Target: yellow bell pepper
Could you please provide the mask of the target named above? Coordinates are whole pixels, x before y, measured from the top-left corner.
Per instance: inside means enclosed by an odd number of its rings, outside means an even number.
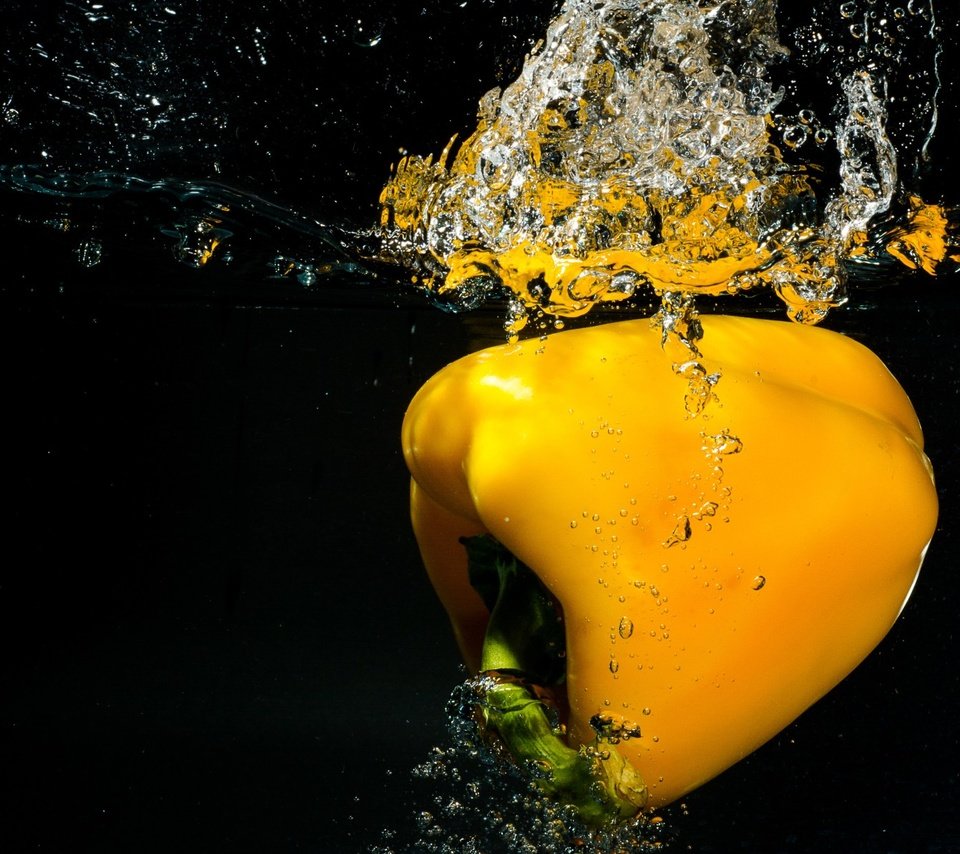
[[[574,803],[589,822],[662,806],[695,789],[764,743],[845,677],[887,633],[908,598],[935,526],[938,504],[917,418],[903,390],[875,355],[849,338],[824,330],[780,322],[717,316],[703,318],[702,356],[684,365],[661,344],[661,333],[644,320],[615,323],[484,350],[447,366],[424,385],[411,404],[403,426],[403,448],[412,476],[412,519],[423,559],[470,668],[499,675],[483,714],[485,724],[521,763],[535,763],[544,790]],[[500,578],[477,571],[471,542],[492,547]],[[561,755],[565,750],[585,764],[595,784],[586,794]],[[692,377],[700,379],[701,403],[691,408]],[[549,628],[551,606],[560,632]]]

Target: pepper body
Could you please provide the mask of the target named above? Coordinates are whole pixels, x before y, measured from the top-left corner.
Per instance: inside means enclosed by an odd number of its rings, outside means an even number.
[[[908,597],[936,523],[937,500],[917,418],[905,393],[876,356],[854,341],[826,330],[757,319],[706,317],[697,365],[718,382],[706,391],[706,405],[691,411],[689,374],[647,321],[632,321],[555,334],[547,339],[491,348],[456,361],[428,381],[412,402],[403,426],[403,448],[412,476],[412,520],[423,558],[470,668],[478,669],[489,612],[469,582],[462,538],[489,533],[535,573],[562,607],[566,645],[566,737],[571,745],[596,743],[598,714],[632,732],[616,749],[646,780],[651,809],[669,803],[704,783],[764,743],[846,676],[886,634]]]

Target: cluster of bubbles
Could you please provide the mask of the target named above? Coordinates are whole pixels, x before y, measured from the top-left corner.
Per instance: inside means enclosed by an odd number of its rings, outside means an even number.
[[[409,827],[384,829],[379,843],[370,849],[371,854],[498,854],[567,854],[574,851],[590,851],[599,854],[647,854],[668,849],[671,838],[666,822],[641,815],[622,824],[602,829],[589,828],[581,822],[574,808],[559,803],[541,793],[528,773],[509,762],[501,761],[484,737],[477,723],[477,711],[484,699],[485,684],[482,678],[469,679],[454,690],[448,704],[448,738],[446,744],[434,748],[428,758],[413,770],[414,783],[424,782],[430,794],[428,803],[419,802],[408,818]]]

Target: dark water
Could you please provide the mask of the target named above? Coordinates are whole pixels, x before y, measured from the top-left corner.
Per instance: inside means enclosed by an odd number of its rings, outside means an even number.
[[[391,846],[417,850],[415,816],[451,790],[409,774],[444,737],[446,698],[462,676],[444,617],[425,579],[407,523],[407,481],[397,436],[405,406],[422,381],[499,323],[495,310],[456,317],[437,312],[387,270],[355,254],[397,146],[429,152],[470,121],[479,94],[512,76],[552,9],[518,11],[508,2],[332,5],[290,2],[259,6],[210,1],[193,4],[7,4],[0,95],[2,118],[0,336],[4,366],[5,520],[0,595],[5,681],[0,703],[0,760],[12,789],[1,806],[3,851],[352,852],[380,843],[383,827],[396,831]],[[956,629],[959,461],[955,433],[960,382],[956,280],[906,276],[886,286],[862,283],[827,325],[857,336],[883,357],[911,395],[924,425],[941,495],[941,523],[914,598],[880,649],[836,690],[756,754],[667,813],[672,850],[710,852],[959,852]],[[948,201],[958,200],[951,151],[958,94],[956,21],[945,20],[941,128],[932,145],[933,165],[915,181]],[[761,298],[729,307],[754,314],[777,310]],[[805,10],[791,7],[783,13],[794,28]]]

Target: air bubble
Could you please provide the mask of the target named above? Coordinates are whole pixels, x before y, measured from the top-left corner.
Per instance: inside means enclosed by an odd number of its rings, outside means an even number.
[[[687,515],[680,515],[677,519],[677,521],[672,533],[664,543],[664,547],[670,547],[687,542],[690,538],[692,534],[692,529],[690,519]]]
[[[783,134],[783,141],[790,149],[796,149],[802,146],[806,141],[808,137],[808,131],[801,125],[791,125],[784,129]]]
[[[708,501],[703,504],[696,513],[697,518],[710,517],[715,516],[719,506],[716,502]]]
[[[726,456],[740,453],[743,448],[743,443],[739,438],[725,431],[715,435],[703,435],[704,442],[703,448],[708,454],[720,456]]]

